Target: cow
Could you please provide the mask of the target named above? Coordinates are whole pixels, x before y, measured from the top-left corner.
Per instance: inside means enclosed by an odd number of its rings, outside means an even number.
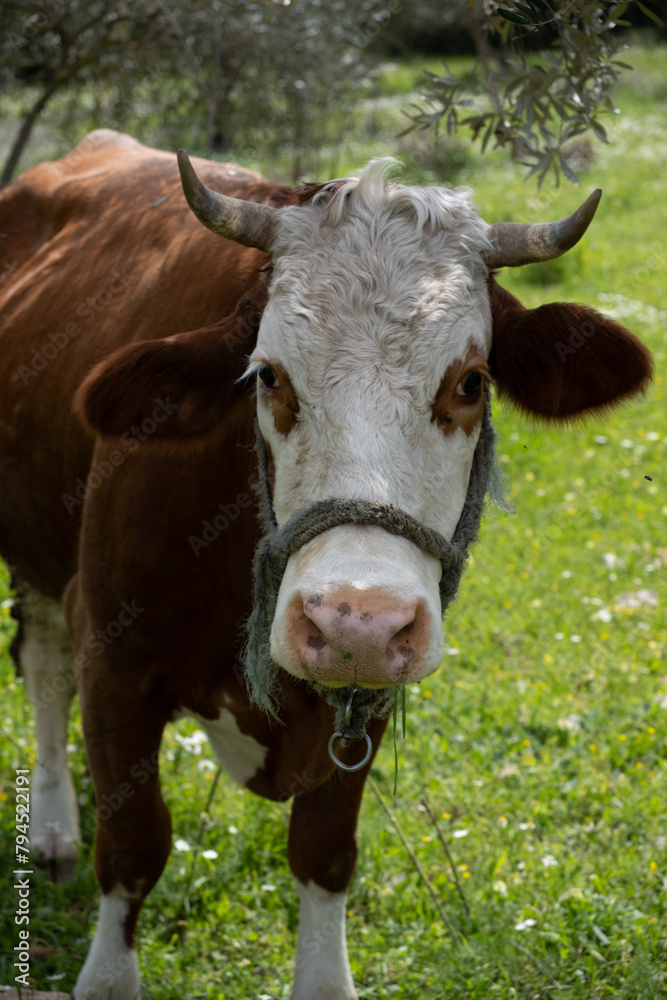
[[[0,550],[12,568],[19,625],[13,649],[36,714],[37,750],[30,834],[33,857],[65,874],[78,855],[77,803],[66,757],[68,709],[76,688],[80,693],[85,744],[98,810],[94,860],[101,896],[97,930],[73,991],[74,1000],[133,1000],[141,991],[134,932],[142,903],[161,875],[171,848],[170,816],[160,791],[159,750],[164,726],[181,715],[199,721],[221,761],[239,784],[273,801],[293,797],[287,852],[301,906],[292,1000],[354,1000],[345,937],[345,901],[356,858],[356,824],[365,778],[382,735],[392,688],[425,678],[442,663],[445,562],[468,515],[482,441],[492,450],[489,387],[528,416],[558,422],[614,405],[645,389],[651,377],[651,354],[627,329],[586,306],[556,302],[528,310],[496,281],[499,268],[558,257],[581,238],[597,207],[597,191],[567,220],[535,225],[483,222],[464,190],[390,183],[385,160],[369,164],[358,177],[292,188],[272,183],[248,169],[180,156],[182,188],[175,156],[101,129],[60,160],[35,166],[0,194],[0,378]],[[257,539],[286,538],[291,540],[274,575],[276,592],[262,633],[256,612],[264,597]],[[353,740],[339,719],[349,724],[355,697],[371,699]],[[255,486],[262,501],[263,529],[255,514]],[[465,560],[465,545],[455,552],[457,573]]]

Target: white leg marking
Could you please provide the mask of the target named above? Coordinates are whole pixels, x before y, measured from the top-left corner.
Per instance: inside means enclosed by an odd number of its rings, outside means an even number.
[[[186,710],[182,710],[187,717],[196,719],[205,730],[218,759],[238,784],[245,785],[264,765],[268,747],[261,745],[251,736],[240,731],[233,713],[227,708],[221,708],[218,720],[209,720]]]
[[[137,1000],[140,996],[140,975],[136,949],[127,947],[124,935],[124,925],[129,909],[129,894],[118,885],[111,893],[101,898],[97,928],[86,960],[77,980],[73,994],[74,1000]]]
[[[300,902],[300,911],[294,985],[290,1000],[358,1000],[350,971],[345,932],[346,904],[347,893],[331,893],[318,886],[312,880],[306,885],[295,879]]]
[[[71,701],[76,692],[72,645],[66,628],[61,603],[44,596],[29,586],[24,586],[21,607],[25,637],[20,649],[20,660],[26,691],[35,711],[37,758],[31,792],[30,845],[37,860],[76,859],[79,836],[78,808],[66,750],[68,718]]]

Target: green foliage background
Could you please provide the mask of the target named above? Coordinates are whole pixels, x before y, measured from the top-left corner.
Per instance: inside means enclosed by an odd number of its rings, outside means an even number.
[[[544,997],[648,999],[667,995],[667,841],[664,825],[667,733],[665,462],[667,450],[664,397],[667,245],[665,49],[632,52],[633,71],[616,96],[622,114],[608,124],[609,148],[578,140],[579,175],[586,191],[599,184],[605,191],[597,219],[581,244],[558,262],[502,272],[501,281],[530,306],[551,300],[579,300],[616,315],[655,350],[658,376],[646,398],[587,424],[548,430],[496,405],[501,457],[516,515],[490,510],[460,593],[445,626],[448,653],[440,673],[408,690],[408,738],[399,741],[399,780],[393,810],[465,943],[455,947],[387,816],[368,790],[360,823],[360,857],[349,900],[348,926],[352,967],[361,998],[501,1000]],[[194,727],[179,723],[167,734],[163,778],[177,838],[191,847],[174,855],[141,915],[139,948],[147,999],[207,996],[215,1000],[288,997],[298,911],[284,848],[289,808],[258,800],[223,777],[207,810],[212,778],[210,747],[196,755],[181,741]],[[410,181],[471,183],[482,215],[490,222],[564,217],[582,200],[573,188],[536,192],[499,153],[479,158],[460,142],[437,146],[421,133],[394,139],[418,75],[415,63],[387,65],[379,82],[359,106],[336,150],[320,150],[320,175],[349,173],[371,156],[400,153]],[[97,895],[90,859],[94,817],[77,716],[71,724],[72,766],[82,805],[84,853],[73,882],[61,887],[33,878],[33,972],[41,988],[71,989],[94,927]],[[1,620],[0,871],[0,984],[13,980],[13,773],[34,762],[33,720],[6,653],[12,630],[6,602]],[[420,802],[424,794],[440,820],[470,913],[468,917],[433,825]],[[386,797],[392,796],[393,748],[387,738],[372,773]],[[257,150],[237,149],[240,161],[263,166]],[[266,168],[280,172],[279,151]]]

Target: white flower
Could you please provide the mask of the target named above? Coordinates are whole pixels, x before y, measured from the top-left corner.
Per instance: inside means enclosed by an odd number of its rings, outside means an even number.
[[[536,925],[537,921],[531,918],[518,922],[515,926],[515,929],[519,931],[523,931]]]
[[[607,436],[601,435],[594,435],[594,441],[599,444],[606,444],[609,440]]]
[[[554,636],[555,639],[561,641],[564,637],[564,633],[562,632],[556,632]]]
[[[642,606],[658,607],[658,595],[656,591],[644,588],[634,593],[628,592],[619,595],[614,599],[617,606],[621,608],[638,608]]]
[[[543,856],[541,860],[543,866],[548,867],[556,866],[559,864],[552,854],[548,854]]]
[[[207,739],[206,734],[199,730],[195,730],[192,734],[184,737],[177,733],[174,736],[175,740],[185,749],[189,752],[197,755],[201,753],[201,746]]]
[[[535,823],[531,821],[526,822],[519,823],[519,830],[524,831],[532,829],[535,829]]]
[[[561,574],[562,578],[567,579],[569,579],[572,575],[571,571],[567,570],[563,570]]]
[[[602,559],[608,569],[613,569],[617,565],[618,561],[618,557],[613,553],[609,552],[602,555]]]
[[[580,635],[574,634],[570,636],[570,641],[574,643],[578,643],[582,641],[582,637]]]
[[[186,852],[191,850],[191,847],[187,841],[183,839],[179,839],[175,841],[174,846],[175,850],[182,852]]]
[[[202,853],[203,857],[208,860],[215,860],[218,856],[218,852],[212,849],[208,849]]]
[[[216,766],[215,762],[209,759],[203,758],[197,765],[198,769],[206,773],[212,773],[216,770]]]
[[[610,622],[612,619],[612,615],[608,608],[603,607],[591,616],[593,620],[598,620],[604,622]]]
[[[237,834],[238,833],[238,829],[234,826],[230,825],[228,828],[228,832],[233,835]]]
[[[624,448],[629,449],[633,447],[633,441],[629,439],[623,439],[621,442],[621,446]]]
[[[557,719],[557,723],[558,727],[567,731],[576,732],[581,729],[582,717],[576,714],[570,714],[569,716]]]
[[[447,647],[445,650],[446,654],[452,656],[458,655],[460,653],[460,649],[457,647]]]
[[[276,890],[276,886],[271,884],[264,884],[259,887],[263,891],[267,891],[271,892]]]
[[[460,829],[453,831],[451,835],[453,838],[460,839],[467,836],[469,834],[469,830],[464,828],[465,829]]]

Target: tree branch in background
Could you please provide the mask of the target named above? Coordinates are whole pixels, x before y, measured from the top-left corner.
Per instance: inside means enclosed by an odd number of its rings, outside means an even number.
[[[602,143],[608,140],[600,117],[606,113],[617,113],[611,93],[622,71],[631,68],[617,58],[628,46],[622,34],[613,29],[628,25],[622,18],[633,2],[647,18],[662,26],[661,18],[638,0],[619,2],[612,0],[527,0],[505,7],[486,1],[480,14],[485,29],[475,38],[478,56],[473,76],[462,78],[447,71],[442,75],[428,73],[430,82],[422,95],[425,103],[407,115],[412,123],[403,135],[415,129],[444,126],[450,136],[466,129],[481,145],[482,153],[488,148],[507,148],[512,159],[529,167],[528,176],[537,175],[540,186],[551,171],[558,183],[562,174],[574,184],[579,184],[568,159],[568,143],[589,131]]]

